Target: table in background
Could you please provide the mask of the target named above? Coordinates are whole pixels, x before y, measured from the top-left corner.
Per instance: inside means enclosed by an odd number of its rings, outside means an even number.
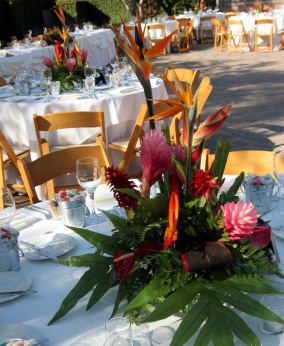
[[[33,281],[32,288],[39,292],[32,294],[27,294],[9,302],[0,304],[0,324],[13,323],[23,323],[37,328],[41,333],[43,337],[50,339],[46,346],[69,346],[84,335],[89,334],[94,346],[103,346],[105,335],[103,331],[105,322],[109,319],[112,311],[116,292],[115,288],[104,297],[90,310],[86,312],[85,307],[90,296],[89,294],[81,300],[71,312],[56,323],[48,327],[47,323],[58,309],[62,301],[77,282],[84,269],[63,266],[55,263],[50,260],[42,261],[30,261],[23,258],[21,262],[23,272],[30,276]],[[50,230],[71,235],[76,239],[77,245],[67,256],[71,256],[94,252],[88,243],[70,230],[62,225],[59,220],[43,220],[19,232],[20,239],[24,240],[35,232]],[[250,317],[245,319],[256,332],[264,346],[275,346],[284,345],[284,334],[276,335],[268,335],[260,332],[258,319]],[[105,185],[100,185],[96,194],[97,206],[103,209],[111,209],[115,203]],[[142,331],[146,332],[163,325],[170,325],[177,327],[176,319],[172,317],[166,320],[140,326]],[[111,225],[107,221],[100,224],[88,226],[89,230],[95,230],[104,234],[110,234]],[[276,244],[281,258],[284,258],[284,240],[275,237]],[[266,219],[273,218],[284,205],[283,199],[277,208],[267,215]],[[284,268],[284,259],[280,264],[282,272]],[[26,209],[25,213],[36,215],[31,211]],[[185,345],[193,346],[192,340]],[[284,289],[284,281],[280,285]],[[46,206],[45,201],[40,206]],[[121,210],[116,208],[117,213]]]
[[[54,46],[43,47],[36,45],[33,46],[28,48],[14,49],[8,49],[0,50],[0,66],[6,75],[13,74],[17,74],[25,70],[33,75],[35,78],[39,76],[40,71],[44,68],[43,57],[46,56],[52,58],[54,57]],[[88,61],[90,65],[99,68],[104,66],[111,62],[111,61],[116,55],[115,45],[113,39],[115,36],[111,29],[97,29],[83,33],[78,33],[74,35],[80,48],[86,48],[88,51]],[[13,55],[8,57],[5,56],[6,53]]]

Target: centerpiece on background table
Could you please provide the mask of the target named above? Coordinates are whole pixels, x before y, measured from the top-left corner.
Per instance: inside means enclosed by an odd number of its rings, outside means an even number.
[[[261,0],[255,0],[252,7],[250,8],[250,12],[253,14],[265,13],[272,12],[272,7],[266,4],[262,4]]]
[[[201,11],[201,12],[205,12],[207,10],[206,1],[204,0],[200,0],[194,5],[193,10],[196,14],[197,13]]]
[[[85,77],[84,73],[86,62],[87,64],[88,51],[84,48],[80,49],[74,37],[70,36],[69,30],[66,24],[64,12],[62,8],[58,8],[58,11],[55,11],[62,25],[62,30],[58,29],[59,34],[61,38],[61,41],[54,40],[54,60],[52,60],[48,57],[44,57],[44,64],[50,69],[53,82],[54,81],[60,81],[61,85],[61,90],[66,91],[74,89],[76,83],[81,82]],[[74,42],[73,43],[74,48],[70,49],[70,42]]]
[[[260,319],[284,323],[281,318],[261,304],[249,294],[274,294],[282,293],[271,286],[263,274],[271,273],[281,276],[270,248],[271,230],[251,203],[240,202],[236,194],[243,181],[244,173],[240,174],[228,191],[219,193],[223,180],[223,173],[230,147],[228,143],[219,142],[212,167],[200,169],[199,165],[205,141],[216,132],[228,116],[231,105],[222,108],[202,122],[196,115],[196,106],[190,87],[184,88],[176,76],[173,82],[166,80],[178,98],[173,101],[165,101],[183,110],[183,146],[171,144],[168,131],[162,132],[152,130],[144,135],[141,146],[142,184],[140,189],[119,169],[111,167],[106,171],[106,177],[120,206],[126,209],[127,218],[104,212],[114,226],[110,236],[80,228],[71,228],[95,247],[95,253],[58,260],[65,265],[89,268],[66,297],[58,311],[48,324],[53,323],[69,312],[83,296],[91,292],[87,306],[87,310],[93,307],[111,287],[118,288],[112,316],[120,309],[135,323],[158,321],[173,315],[181,316],[182,320],[171,342],[171,346],[181,346],[195,334],[195,345],[233,345],[234,335],[246,345],[261,345],[257,335],[241,318],[239,311]],[[151,198],[149,188],[159,181],[160,192]],[[156,116],[152,120],[159,120],[168,116],[164,113]]]

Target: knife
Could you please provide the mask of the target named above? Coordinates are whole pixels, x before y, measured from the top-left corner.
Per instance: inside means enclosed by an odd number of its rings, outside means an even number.
[[[29,293],[37,293],[37,290],[29,289],[28,290],[24,290],[12,291],[0,292],[0,296],[11,295],[17,295]]]

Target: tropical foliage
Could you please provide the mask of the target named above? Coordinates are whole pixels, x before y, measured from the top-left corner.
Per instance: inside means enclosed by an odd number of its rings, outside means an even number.
[[[104,212],[114,226],[110,236],[83,229],[71,228],[96,248],[95,253],[58,260],[62,264],[89,268],[65,299],[50,323],[60,319],[72,309],[81,298],[91,291],[86,310],[94,306],[111,287],[118,287],[112,315],[121,307],[131,320],[139,323],[157,321],[175,314],[183,318],[175,334],[170,346],[181,346],[195,334],[194,345],[233,345],[234,335],[245,344],[260,346],[257,334],[241,319],[239,311],[261,319],[284,323],[282,319],[262,305],[251,294],[265,294],[282,293],[270,286],[268,280],[263,278],[264,273],[280,274],[274,262],[270,244],[271,230],[251,204],[238,201],[236,194],[245,175],[241,173],[227,192],[220,191],[223,181],[223,173],[230,146],[226,143],[219,142],[212,167],[203,170],[198,167],[205,141],[216,132],[226,119],[232,106],[223,107],[202,122],[196,115],[196,104],[190,87],[184,88],[176,76],[176,81],[169,83],[177,97],[171,104],[183,110],[183,146],[172,144],[167,129],[164,133],[152,129],[144,135],[141,146],[142,184],[140,191],[128,178],[126,174],[113,167],[107,170],[106,177],[120,206],[126,209],[128,217],[120,217],[109,212]],[[159,182],[160,192],[153,197],[149,197],[151,186]],[[154,116],[152,120],[166,118],[166,113]],[[120,305],[126,298],[127,306]]]

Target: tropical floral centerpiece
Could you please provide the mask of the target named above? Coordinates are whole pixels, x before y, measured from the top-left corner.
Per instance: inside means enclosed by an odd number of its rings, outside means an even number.
[[[84,48],[80,49],[75,39],[70,36],[68,27],[66,25],[64,12],[62,7],[55,11],[62,24],[62,28],[59,32],[61,39],[61,41],[54,40],[54,60],[52,60],[48,57],[44,57],[44,64],[51,70],[52,80],[61,82],[61,90],[69,90],[74,88],[74,82],[80,82],[84,77],[84,70],[87,60],[88,55],[88,51]],[[70,48],[70,41],[73,42],[73,49]]]
[[[196,13],[200,11],[201,11],[205,12],[207,9],[206,3],[205,0],[200,0],[194,5],[193,9]]]
[[[176,81],[167,81],[177,97],[174,101],[165,101],[183,110],[183,146],[172,144],[167,129],[163,132],[152,130],[144,135],[141,146],[142,184],[140,189],[119,169],[111,167],[106,171],[106,177],[119,205],[125,209],[127,217],[120,217],[109,212],[104,212],[114,226],[110,236],[84,229],[71,228],[96,248],[95,253],[58,260],[62,264],[89,268],[65,299],[50,323],[62,318],[84,296],[91,291],[86,310],[93,307],[110,288],[118,287],[112,315],[120,308],[133,321],[137,323],[157,321],[173,315],[181,316],[182,320],[171,342],[171,346],[181,346],[196,334],[195,345],[233,345],[234,335],[247,345],[260,345],[257,335],[240,317],[239,311],[262,319],[284,323],[281,318],[269,310],[249,294],[266,294],[283,293],[270,286],[263,274],[272,273],[282,276],[273,260],[273,255],[269,247],[271,231],[252,204],[239,201],[236,195],[245,174],[240,174],[228,191],[219,193],[223,180],[223,173],[230,145],[219,141],[212,167],[199,167],[205,141],[216,132],[226,119],[232,106],[227,106],[219,110],[202,122],[196,115],[196,104],[189,86],[186,90],[176,76]],[[161,191],[150,199],[150,189],[157,181]],[[167,113],[160,113],[151,119],[158,120],[165,118]]]
[[[251,7],[251,11],[254,15],[255,14],[266,12],[272,12],[272,8],[269,5],[265,4],[261,4],[263,3],[259,0],[255,0],[255,1],[252,8]]]

